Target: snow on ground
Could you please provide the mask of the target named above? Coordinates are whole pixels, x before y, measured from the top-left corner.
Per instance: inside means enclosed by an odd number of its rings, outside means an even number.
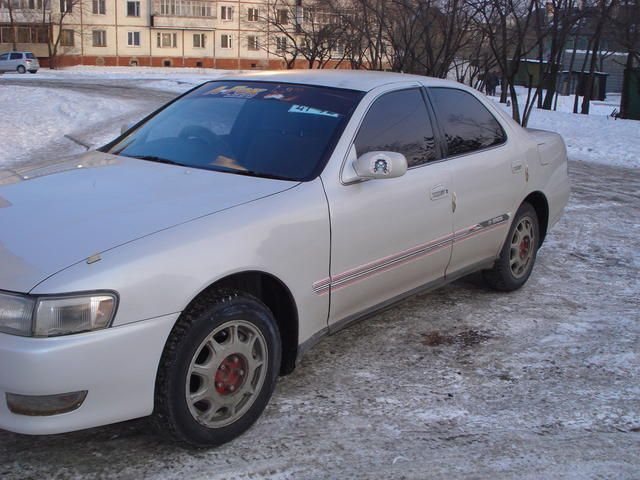
[[[572,114],[574,96],[560,96],[558,100],[557,111],[551,111],[534,108],[529,119],[528,127],[555,131],[562,135],[567,145],[568,154],[572,159],[626,167],[640,167],[640,121],[632,120],[615,120],[610,115],[615,108],[619,109],[620,101],[620,94],[608,94],[606,101],[591,101],[590,115]],[[522,88],[519,93],[519,105],[522,113],[526,99],[526,92]],[[501,107],[511,115],[511,107],[501,103]]]
[[[530,126],[562,130],[574,158],[588,162],[571,162],[572,195],[564,218],[547,236],[528,284],[519,291],[506,294],[489,291],[479,278],[468,278],[431,293],[418,295],[322,341],[304,357],[294,374],[279,380],[276,392],[264,415],[244,436],[217,449],[186,450],[165,442],[153,433],[145,419],[63,435],[30,437],[0,431],[0,476],[4,480],[31,478],[203,479],[294,478],[502,478],[525,479],[550,478],[638,478],[640,464],[640,326],[639,318],[640,212],[638,171],[597,164],[632,164],[629,156],[640,156],[637,141],[621,131],[639,132],[640,122],[608,121],[604,115],[579,116],[568,113],[535,111]],[[97,73],[82,74],[82,81],[95,84],[90,102],[86,89],[48,90],[15,86],[0,78],[0,130],[4,138],[46,146],[69,128],[107,130],[122,116],[135,115],[173,95],[143,88],[145,81],[156,82],[156,74],[107,80]],[[186,87],[198,75],[162,80]],[[1,150],[0,163],[8,161],[6,150]],[[116,90],[114,83],[132,88]]]
[[[640,263],[640,176],[637,171],[574,161],[569,168],[573,186],[571,201],[561,222],[548,234],[528,283],[519,292],[501,293],[488,290],[480,278],[468,278],[431,293],[418,295],[327,338],[310,351],[291,375],[280,379],[273,398],[262,417],[244,436],[218,448],[191,451],[161,440],[144,419],[62,435],[33,437],[0,432],[0,477],[4,480],[42,479],[188,479],[192,480],[269,479],[476,479],[638,479],[640,470],[640,278],[637,273]]]
[[[50,88],[5,86],[0,84],[0,105],[2,105],[2,115],[0,119],[0,130],[4,139],[0,142],[0,163],[13,163],[29,159],[30,154],[35,150],[43,149],[53,142],[64,142],[71,150],[80,147],[69,140],[64,140],[64,135],[99,123],[105,119],[119,116],[132,111],[136,107],[127,101]]]
[[[98,80],[119,80],[144,82],[145,88],[157,89],[181,93],[192,86],[232,73],[243,72],[239,70],[227,70],[203,68],[173,68],[151,67],[109,67],[77,66],[58,70],[40,69],[36,75],[22,75],[11,73],[5,75],[9,77],[16,78],[26,81],[35,81],[44,79],[51,80],[71,80],[79,82],[94,82]]]

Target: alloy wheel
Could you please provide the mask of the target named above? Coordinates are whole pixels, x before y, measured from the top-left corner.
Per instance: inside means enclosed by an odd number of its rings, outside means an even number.
[[[519,222],[513,232],[510,248],[510,266],[512,274],[516,278],[521,278],[526,274],[531,264],[534,254],[535,238],[533,220],[529,217],[525,215]]]
[[[268,352],[264,336],[256,326],[244,320],[233,320],[223,324],[214,330],[201,344],[196,351],[191,361],[186,381],[186,399],[190,412],[198,422],[208,428],[219,428],[231,424],[243,416],[251,406],[260,392],[267,373]]]

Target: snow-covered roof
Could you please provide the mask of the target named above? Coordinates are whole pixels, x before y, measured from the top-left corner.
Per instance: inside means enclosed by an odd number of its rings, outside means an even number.
[[[430,77],[408,74],[376,71],[325,69],[316,69],[314,70],[295,70],[265,71],[225,75],[220,79],[235,80],[272,81],[277,82],[303,84],[341,88],[364,91],[368,91],[386,84],[416,81],[428,86],[462,85],[456,82]]]

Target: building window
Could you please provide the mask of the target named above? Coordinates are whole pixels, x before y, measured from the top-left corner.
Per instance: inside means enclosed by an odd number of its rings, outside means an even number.
[[[73,0],[60,0],[60,13],[72,13],[73,9]]]
[[[229,21],[233,20],[233,7],[227,6],[221,6],[221,19]]]
[[[276,50],[279,51],[286,51],[287,47],[287,37],[281,36],[280,37],[276,37]]]
[[[277,23],[281,25],[285,25],[289,23],[289,10],[287,9],[278,9],[276,19]]]
[[[128,46],[135,47],[139,47],[140,45],[140,32],[135,31],[131,31],[127,33],[127,42]]]
[[[92,32],[93,38],[93,46],[96,47],[106,47],[106,31],[102,30],[95,30]]]
[[[106,14],[106,0],[92,0],[92,13],[102,15]]]
[[[65,46],[74,46],[74,30],[64,29],[60,31],[60,45]]]
[[[132,0],[134,1],[131,0],[127,1],[127,16],[134,17],[139,17],[140,15],[140,1]]]
[[[248,16],[247,18],[249,22],[257,22],[259,17],[259,10],[256,8],[248,8]]]
[[[231,49],[232,47],[232,38],[230,34],[225,34],[221,35],[221,48],[226,49]]]
[[[206,43],[206,35],[202,33],[198,33],[200,34],[194,34],[193,37],[193,47],[196,48],[205,48]]]
[[[157,46],[160,48],[177,48],[177,33],[157,33]]]
[[[192,0],[160,0],[160,15],[164,15],[188,17],[212,17],[212,6],[211,2]]]
[[[252,51],[256,51],[260,49],[259,43],[258,36],[254,35],[250,35],[247,37],[248,41],[248,50]]]

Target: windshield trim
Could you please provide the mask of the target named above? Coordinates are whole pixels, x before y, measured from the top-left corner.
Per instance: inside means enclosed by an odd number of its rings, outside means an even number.
[[[298,182],[308,182],[314,180],[322,173],[333,153],[337,144],[357,107],[366,95],[365,91],[353,89],[295,82],[282,82],[265,80],[241,79],[233,78],[221,78],[208,81],[193,87],[154,111],[129,128],[115,139],[96,150],[103,153],[111,153],[110,151],[129,135],[170,106],[197,90],[209,84],[224,82],[240,82],[298,86],[355,93],[354,102],[349,112],[345,113],[328,142],[318,162],[310,174],[303,178],[289,178],[255,172],[235,171],[231,169],[220,169],[201,166],[181,165],[177,161],[175,166],[182,166],[182,168],[189,168],[235,174],[256,176],[256,177]],[[136,159],[122,154],[113,154],[113,155]],[[136,158],[137,160],[150,161],[154,160]],[[168,162],[157,162],[168,164]]]

